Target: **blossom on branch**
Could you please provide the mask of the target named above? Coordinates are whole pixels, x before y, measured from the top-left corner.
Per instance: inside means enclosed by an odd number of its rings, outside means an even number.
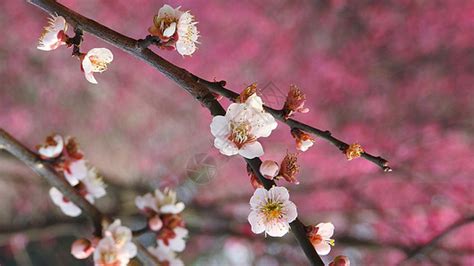
[[[148,30],[151,35],[159,37],[161,42],[160,44],[162,48],[167,48],[176,49],[178,53],[184,56],[193,54],[196,49],[196,45],[199,34],[196,26],[197,22],[194,21],[194,16],[189,13],[189,11],[183,12],[178,9],[181,7],[175,8],[165,4],[154,17],[152,26]]]
[[[275,237],[280,237],[284,235],[288,232],[290,227],[289,224],[297,218],[297,209],[295,204],[289,200],[289,194],[287,189],[283,187],[278,187],[274,186],[269,190],[262,188],[255,189],[254,195],[250,198],[251,211],[248,217],[252,232],[259,234],[264,232],[269,235]]]
[[[335,227],[332,223],[320,223],[315,226],[307,226],[306,229],[308,237],[315,249],[319,255],[328,255],[331,249],[331,246],[334,246],[335,240],[330,238],[333,236]]]
[[[277,126],[277,124],[273,116],[265,112],[263,108],[263,104],[261,98],[255,94],[247,98],[246,103],[232,103],[228,108],[225,116],[215,116],[210,126],[211,132],[215,138],[214,145],[223,154],[229,156],[239,154],[244,157],[250,159],[264,155],[263,146],[256,140],[260,137],[268,137]]]
[[[93,246],[90,240],[82,238],[80,239],[75,240],[71,246],[71,253],[75,258],[80,259],[84,259],[90,256],[93,252],[95,248]]]
[[[113,61],[113,54],[109,49],[105,48],[93,48],[86,53],[81,55],[81,69],[84,71],[85,77],[90,83],[97,84],[97,82],[93,74],[93,73],[97,72],[101,73],[107,70],[108,64]]]
[[[40,37],[38,42],[37,49],[45,51],[50,51],[55,49],[62,45],[66,44],[68,37],[66,33],[68,25],[64,17],[60,16],[51,16],[48,21],[48,25],[44,27],[43,31]]]
[[[277,179],[283,178],[288,182],[296,184],[299,184],[299,181],[297,179],[297,174],[299,173],[300,167],[297,161],[297,159],[298,153],[287,153],[281,163],[280,170],[278,174],[279,175],[274,178]]]
[[[158,189],[155,190],[154,195],[148,193],[143,196],[136,197],[135,202],[137,207],[141,210],[148,213],[153,212],[159,214],[177,214],[183,211],[185,207],[184,203],[177,201],[176,192],[166,187],[163,192]]]
[[[283,108],[284,115],[285,119],[287,119],[292,116],[295,112],[305,113],[309,112],[309,109],[304,107],[305,101],[306,101],[306,97],[304,93],[296,86],[295,85],[291,85],[287,97],[286,101]]]
[[[260,167],[260,173],[266,178],[271,180],[276,176],[278,175],[279,171],[279,166],[277,162],[269,160],[264,160],[266,161],[263,161]]]
[[[129,228],[121,225],[121,221],[117,219],[104,230],[102,239],[98,243],[95,249],[93,258],[96,266],[124,266],[128,264],[131,258],[135,257],[137,253],[137,247],[132,241],[132,233]]]
[[[38,152],[38,153],[42,159],[50,159],[58,157],[62,152],[64,147],[64,143],[63,139],[61,135],[51,135],[53,136],[48,136],[46,139],[45,144],[37,146]]]
[[[184,264],[181,259],[177,258],[177,257],[176,253],[169,249],[161,247],[162,246],[158,246],[156,247],[148,247],[148,251],[157,258],[161,265],[174,266],[184,266]]]
[[[346,156],[349,161],[354,159],[360,157],[364,150],[361,145],[357,143],[352,143],[354,144],[349,145],[345,151],[344,152]]]
[[[309,149],[313,145],[315,141],[313,137],[310,136],[310,135],[299,129],[293,128],[291,131],[291,135],[292,135],[296,142],[296,148],[299,150],[304,152],[305,151]]]

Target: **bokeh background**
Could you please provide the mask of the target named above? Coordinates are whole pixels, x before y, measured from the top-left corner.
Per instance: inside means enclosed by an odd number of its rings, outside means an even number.
[[[317,140],[315,146],[300,156],[301,167],[300,185],[288,185],[302,221],[306,224],[331,221],[336,225],[336,245],[326,261],[339,254],[349,255],[352,265],[395,265],[413,255],[404,265],[474,265],[474,142],[474,2],[470,0],[422,0],[348,1],[342,0],[296,1],[284,0],[268,1],[188,1],[66,0],[61,2],[76,11],[133,38],[144,37],[155,13],[165,3],[191,10],[198,20],[201,37],[198,51],[191,57],[184,58],[173,52],[156,50],[160,55],[206,79],[226,80],[229,88],[238,92],[250,83],[258,82],[265,103],[280,108],[290,84],[296,84],[307,94],[310,113],[296,116],[301,120],[322,129],[330,129],[335,136],[349,142],[360,142],[370,152],[388,158],[395,171],[386,173],[367,161],[360,159],[348,162],[338,150],[323,140]],[[246,220],[252,189],[241,158],[222,156],[213,148],[209,113],[175,84],[147,65],[87,34],[82,49],[107,46],[116,56],[108,71],[96,76],[100,85],[88,84],[80,70],[79,62],[70,56],[71,50],[63,47],[51,53],[36,50],[36,43],[47,16],[42,11],[22,1],[6,0],[0,4],[0,24],[3,34],[0,43],[0,126],[31,147],[41,142],[47,134],[55,132],[76,137],[90,162],[100,170],[108,184],[108,196],[97,203],[101,209],[120,218],[134,229],[145,223],[133,205],[134,197],[158,187],[173,186],[187,205],[185,216],[191,233],[187,248],[180,256],[190,265],[306,265],[306,260],[291,234],[276,239],[252,234]],[[48,184],[6,153],[0,153],[0,265],[89,265],[91,261],[76,261],[69,253],[69,245],[76,237],[90,234],[90,228],[85,218],[71,219],[61,214],[48,197]],[[287,126],[281,123],[272,137],[262,140],[266,152],[262,159],[281,160],[286,151],[296,151]],[[430,241],[441,233],[439,241]]]

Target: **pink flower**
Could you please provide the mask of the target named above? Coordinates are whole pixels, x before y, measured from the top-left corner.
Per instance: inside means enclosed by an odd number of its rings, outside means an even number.
[[[286,101],[283,108],[284,113],[286,120],[296,112],[305,113],[309,112],[309,109],[304,107],[305,101],[306,101],[306,97],[304,93],[302,93],[300,89],[294,85],[291,85],[288,94]]]
[[[261,164],[260,169],[260,173],[266,178],[271,180],[276,176],[278,175],[279,171],[279,167],[277,162],[269,160],[266,160]]]
[[[348,257],[346,256],[341,255],[336,257],[335,257],[333,261],[328,265],[330,266],[350,266],[350,261]]]
[[[315,249],[319,255],[328,255],[331,249],[331,246],[334,246],[334,240],[331,238],[334,233],[334,225],[331,223],[320,223],[315,226],[307,226],[307,232],[308,236]]]
[[[93,253],[94,249],[91,242],[86,239],[82,238],[74,241],[71,247],[71,253],[75,258],[80,259],[84,259],[88,257]]]

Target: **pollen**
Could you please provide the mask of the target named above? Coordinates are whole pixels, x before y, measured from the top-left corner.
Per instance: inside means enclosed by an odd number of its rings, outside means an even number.
[[[104,62],[106,61],[100,59],[99,57],[95,56],[90,56],[89,59],[91,61],[93,68],[93,72],[102,72],[106,70],[107,70],[107,62]]]

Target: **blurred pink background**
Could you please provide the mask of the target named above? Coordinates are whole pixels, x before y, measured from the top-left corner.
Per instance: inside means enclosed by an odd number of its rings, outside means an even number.
[[[238,92],[254,81],[260,86],[264,100],[273,107],[281,107],[290,84],[298,85],[307,94],[310,113],[297,115],[297,119],[326,130],[349,143],[360,142],[370,153],[388,158],[394,171],[387,174],[366,160],[347,161],[335,147],[318,138],[311,149],[301,155],[301,185],[288,185],[302,221],[307,224],[331,221],[336,225],[336,245],[326,261],[341,253],[349,256],[353,265],[396,265],[415,249],[428,242],[451,225],[474,215],[474,121],[474,2],[469,0],[443,1],[427,0],[347,1],[343,0],[313,1],[155,1],[69,0],[60,2],[80,13],[133,38],[143,38],[159,8],[166,3],[192,12],[196,17],[201,35],[199,48],[193,56],[184,58],[173,52],[156,50],[161,56],[203,78],[227,81],[227,87]],[[187,265],[306,265],[306,260],[291,233],[280,239],[251,234],[246,218],[249,212],[248,201],[253,192],[241,158],[221,156],[213,147],[209,126],[211,119],[209,112],[171,81],[144,63],[86,34],[82,50],[103,46],[111,49],[115,57],[107,72],[96,75],[99,85],[88,84],[80,70],[79,61],[70,56],[72,50],[62,47],[52,53],[36,50],[37,39],[47,19],[46,13],[22,1],[3,1],[0,11],[0,25],[4,33],[0,46],[0,126],[32,148],[53,132],[76,137],[90,162],[100,170],[109,186],[109,196],[98,203],[101,209],[122,218],[129,225],[137,227],[143,222],[133,205],[134,195],[170,185],[189,206],[184,214],[192,233],[186,251],[181,255]],[[69,254],[69,246],[75,237],[91,233],[86,220],[65,218],[47,196],[48,185],[23,165],[4,153],[0,153],[0,265],[83,265],[91,262],[76,261]],[[474,265],[474,226],[472,222],[453,230],[404,265]],[[294,143],[286,125],[280,124],[273,136],[262,140],[266,153],[261,159],[281,160],[287,150],[294,151]]]

